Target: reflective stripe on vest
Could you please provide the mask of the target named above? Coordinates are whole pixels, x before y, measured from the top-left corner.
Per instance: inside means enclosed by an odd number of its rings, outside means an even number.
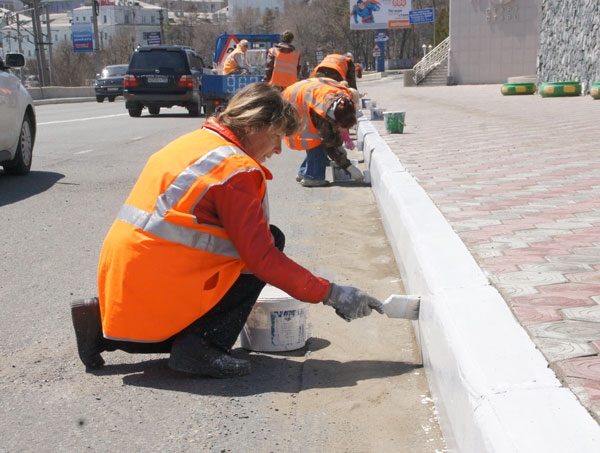
[[[332,79],[326,78],[312,78],[300,81],[287,88],[283,93],[283,97],[289,102],[296,107],[303,120],[303,127],[295,136],[285,138],[286,143],[291,149],[302,150],[306,150],[314,148],[322,143],[322,138],[318,129],[313,123],[310,114],[310,109],[322,117],[326,116],[327,101],[332,94],[342,93],[351,97],[349,90]]]
[[[285,88],[295,83],[298,79],[297,75],[299,59],[300,55],[298,51],[287,52],[283,52],[279,49],[273,47],[274,59],[274,63],[272,75],[269,84]]]

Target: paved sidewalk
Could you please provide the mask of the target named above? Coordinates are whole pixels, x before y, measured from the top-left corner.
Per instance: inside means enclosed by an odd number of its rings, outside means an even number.
[[[440,210],[509,305],[514,315],[527,331],[561,381],[571,389],[596,420],[600,420],[600,147],[598,141],[598,120],[600,116],[600,102],[589,97],[565,98],[542,98],[538,96],[501,96],[499,85],[418,88],[403,87],[400,79],[385,78],[361,83],[359,89],[386,111],[406,111],[406,126],[403,135],[387,135],[383,121],[372,122],[404,166],[417,180]]]

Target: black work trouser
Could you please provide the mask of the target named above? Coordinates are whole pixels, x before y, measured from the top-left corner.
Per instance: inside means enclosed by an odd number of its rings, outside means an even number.
[[[123,341],[107,340],[106,349],[111,350],[119,349],[131,353],[167,353],[171,351],[171,347],[175,338],[181,335],[198,338],[224,350],[229,351],[235,342],[260,294],[266,283],[252,274],[241,274],[229,290],[214,307],[179,333],[164,341],[156,343],[143,343]],[[282,231],[274,225],[270,225],[270,229],[273,236],[275,245],[279,250],[283,251],[285,244],[285,237]]]

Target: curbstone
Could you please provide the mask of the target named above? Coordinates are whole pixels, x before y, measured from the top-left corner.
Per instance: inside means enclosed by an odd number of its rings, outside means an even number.
[[[441,426],[450,451],[481,453],[486,452],[600,452],[600,427],[570,391],[563,387],[524,329],[514,318],[505,301],[489,281],[468,250],[423,189],[404,167],[370,122],[362,119],[358,125],[358,134],[385,230],[408,293],[423,295],[420,320],[414,324],[432,394],[439,412]]]

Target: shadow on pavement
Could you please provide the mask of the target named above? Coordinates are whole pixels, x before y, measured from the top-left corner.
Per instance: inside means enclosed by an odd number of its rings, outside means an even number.
[[[242,349],[234,350],[234,356],[250,360],[252,365],[252,373],[248,376],[230,379],[217,379],[192,376],[170,370],[166,358],[146,360],[135,363],[108,365],[92,373],[98,376],[122,374],[125,385],[175,391],[201,395],[225,396],[229,397],[254,395],[273,392],[286,393],[296,393],[302,390],[314,388],[339,388],[353,386],[359,381],[396,376],[421,368],[421,364],[378,360],[358,360],[343,362],[332,360],[310,359],[300,361],[288,358],[302,356],[310,349],[327,347],[330,343],[326,340],[312,338],[308,348],[287,353],[250,353]]]
[[[6,174],[0,172],[0,206],[11,204],[25,199],[43,192],[49,189],[61,179],[66,176],[60,173],[41,171],[32,171],[24,176],[15,176]]]

